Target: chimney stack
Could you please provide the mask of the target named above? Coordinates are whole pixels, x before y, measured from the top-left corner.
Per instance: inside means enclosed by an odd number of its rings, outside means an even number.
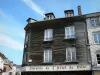
[[[81,7],[82,6],[78,5],[78,15],[82,15]]]

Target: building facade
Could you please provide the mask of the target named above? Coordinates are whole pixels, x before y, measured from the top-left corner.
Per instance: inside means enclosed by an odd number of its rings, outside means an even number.
[[[87,27],[88,35],[88,39],[89,41],[88,42],[90,46],[90,50],[91,54],[92,65],[93,75],[100,75],[100,12],[96,12],[98,13],[94,13],[86,14],[86,19]]]
[[[67,75],[65,74],[70,75],[91,75],[92,73],[91,68],[91,64],[90,53],[87,44],[87,28],[85,20],[85,18],[81,13],[81,8],[82,7],[78,6],[78,16],[74,16],[74,11],[72,10],[64,10],[65,16],[64,18],[55,18],[54,14],[52,12],[50,13],[45,14],[45,17],[43,21],[38,21],[31,18],[27,19],[28,23],[25,28],[26,33],[25,40],[24,48],[23,61],[22,66],[23,66],[21,75],[33,75],[31,74],[38,75]]]

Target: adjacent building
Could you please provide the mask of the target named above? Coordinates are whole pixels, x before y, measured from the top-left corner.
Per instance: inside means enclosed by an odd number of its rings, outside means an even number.
[[[6,73],[10,72],[12,68],[12,64],[11,61],[9,61],[7,57],[2,53],[0,51],[0,75],[4,75]]]
[[[75,75],[92,75],[91,66],[90,52],[89,50],[87,32],[87,28],[85,19],[86,19],[84,15],[82,15],[81,8],[82,7],[78,6],[78,14],[76,17],[74,14],[74,10],[66,10],[64,11],[65,17],[61,18],[56,18],[55,16],[52,12],[48,13],[45,14],[45,17],[43,21],[38,21],[31,18],[27,19],[28,23],[25,28],[26,33],[24,47],[23,61],[22,66],[23,66],[21,75],[33,75],[31,74],[38,75]]]
[[[12,74],[10,75],[21,75],[21,65],[19,65],[13,64],[12,71],[11,70]]]
[[[0,52],[0,75],[2,74],[4,65],[4,60],[6,59],[5,55]]]
[[[94,13],[86,14],[86,19],[87,27],[88,39],[88,43],[90,50],[91,54],[91,58],[92,64],[93,75],[100,75],[100,12],[98,12]]]

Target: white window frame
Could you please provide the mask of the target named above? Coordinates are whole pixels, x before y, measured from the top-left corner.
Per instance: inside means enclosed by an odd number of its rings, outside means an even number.
[[[99,54],[100,56],[100,52],[97,52],[96,55],[97,66],[100,66],[100,64],[98,64],[97,54]]]
[[[44,41],[52,41],[53,37],[53,29],[46,29],[44,32]]]
[[[92,18],[91,21],[91,25],[94,26],[100,26],[99,22],[99,18]],[[92,23],[93,20],[93,25]],[[97,24],[97,22],[98,22],[98,23]]]
[[[65,37],[66,39],[75,38],[75,28],[74,26],[69,26],[71,27],[65,27]],[[72,27],[73,30],[71,30]],[[73,36],[74,36],[74,37],[70,37]],[[68,30],[68,31],[67,32],[67,30]],[[72,31],[74,32],[71,32]],[[69,37],[68,38],[68,36],[69,36]]]
[[[97,35],[100,35],[100,31],[96,32],[93,32],[93,34],[94,44],[100,44],[99,40],[100,40],[99,36]],[[97,43],[96,41],[95,43],[95,38],[94,34],[96,34]]]
[[[52,49],[51,48],[48,48],[44,50],[44,63],[49,63],[49,62],[52,62]],[[47,54],[46,54],[47,51]],[[46,56],[46,55],[48,55]],[[51,52],[51,53],[50,52]],[[46,59],[47,58],[47,59]]]
[[[76,61],[76,48],[74,47],[67,47],[66,50],[66,62],[69,62]],[[74,55],[75,59],[74,57],[75,60],[72,59],[73,56],[72,55],[73,49],[75,53],[75,57]],[[70,56],[68,56],[68,50],[70,52]],[[69,58],[70,58],[70,59],[69,60]]]

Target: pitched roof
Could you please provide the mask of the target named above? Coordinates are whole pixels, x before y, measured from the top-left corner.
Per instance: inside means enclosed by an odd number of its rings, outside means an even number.
[[[7,59],[7,58],[4,54],[0,52],[0,56],[2,56],[2,58]]]

